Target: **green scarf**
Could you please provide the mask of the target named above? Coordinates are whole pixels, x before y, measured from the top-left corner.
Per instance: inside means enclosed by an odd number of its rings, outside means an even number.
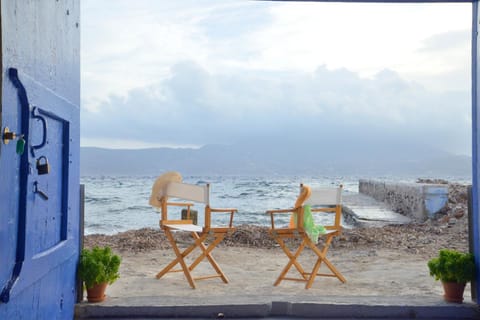
[[[308,236],[312,242],[317,243],[318,243],[318,238],[320,234],[325,234],[327,230],[323,227],[325,226],[317,225],[315,224],[311,210],[311,206],[309,205],[305,205],[304,208],[304,228]],[[297,217],[295,212],[294,217],[295,221],[295,225],[297,225]]]

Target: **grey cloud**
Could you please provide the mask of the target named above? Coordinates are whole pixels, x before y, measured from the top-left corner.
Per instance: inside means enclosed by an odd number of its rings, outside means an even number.
[[[471,30],[456,30],[435,35],[424,40],[423,45],[418,51],[426,53],[431,52],[438,54],[438,52],[443,52],[454,49],[461,48],[471,48]]]
[[[329,70],[324,66],[320,67],[313,73],[263,71],[248,71],[231,74],[213,74],[192,62],[186,61],[173,66],[170,78],[155,85],[130,91],[125,99],[113,96],[94,113],[82,109],[82,136],[89,138],[134,139],[161,144],[195,144],[199,145],[218,143],[227,144],[242,141],[283,140],[287,139],[300,141],[333,138],[343,143],[365,139],[385,139],[405,143],[421,143],[464,154],[469,153],[470,126],[469,122],[470,102],[468,92],[430,92],[415,83],[407,82],[392,70],[384,70],[371,79],[364,79],[346,69]]]

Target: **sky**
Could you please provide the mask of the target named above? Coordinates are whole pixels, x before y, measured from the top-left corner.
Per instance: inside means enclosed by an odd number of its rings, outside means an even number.
[[[327,137],[341,141],[358,141],[381,138],[392,143],[419,143],[456,154],[471,155],[471,4],[372,4],[250,1],[246,0],[83,0],[81,8],[81,145],[114,148],[177,147],[199,147],[209,144],[232,144],[253,141],[301,141]]]

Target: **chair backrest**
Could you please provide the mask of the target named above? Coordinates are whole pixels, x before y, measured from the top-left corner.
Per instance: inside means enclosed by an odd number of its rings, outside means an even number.
[[[342,191],[343,187],[341,184],[338,188],[320,188],[312,189],[310,196],[304,203],[306,205],[317,206],[321,207],[317,209],[312,209],[312,212],[316,211],[327,212],[331,212],[335,214],[333,221],[333,225],[323,225],[328,230],[341,230],[342,204],[341,206],[342,196]]]
[[[178,198],[184,200],[188,200],[203,203],[209,206],[209,184],[203,185],[197,185],[175,182],[169,182],[157,195],[158,198],[161,198],[165,196],[171,198]]]
[[[310,196],[305,202],[305,204],[314,206],[315,205],[341,205],[342,197],[342,186],[335,188],[320,188],[312,189]]]

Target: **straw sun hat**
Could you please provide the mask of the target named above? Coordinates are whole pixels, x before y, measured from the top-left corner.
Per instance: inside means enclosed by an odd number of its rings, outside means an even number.
[[[152,187],[152,190],[149,202],[150,205],[157,208],[161,206],[160,198],[158,196],[169,182],[182,182],[182,177],[179,172],[172,171],[171,172],[167,172],[158,177],[155,181]]]

